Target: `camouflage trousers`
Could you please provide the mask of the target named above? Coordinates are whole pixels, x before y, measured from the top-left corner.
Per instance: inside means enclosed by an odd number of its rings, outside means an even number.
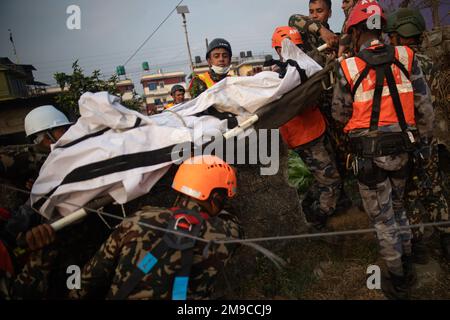
[[[449,209],[446,197],[444,192],[444,188],[441,173],[439,167],[439,159],[437,142],[433,141],[430,161],[425,164],[417,162],[413,163],[413,169],[409,178],[407,186],[407,190],[405,199],[409,222],[413,225],[428,221],[432,222],[449,221]],[[412,228],[413,241],[420,241],[424,233],[424,228]],[[450,233],[450,224],[449,226],[437,227],[440,233]],[[422,165],[422,168],[417,167]]]
[[[403,200],[405,191],[408,163],[408,154],[404,153],[399,155],[379,157],[372,159],[364,159],[372,162],[373,170],[377,170],[376,176],[379,177],[378,181],[372,185],[368,185],[366,179],[369,172],[360,171],[358,175],[358,184],[364,208],[376,230],[380,248],[380,254],[386,264],[389,271],[398,275],[403,275],[403,270],[401,258],[403,254],[407,255],[411,254],[411,229],[396,230],[396,226],[407,226],[409,225]]]
[[[336,165],[335,157],[331,146],[325,134],[319,138],[299,147],[294,150],[303,160],[315,178],[319,192],[318,206],[321,212],[327,215],[332,215],[336,208],[337,201],[340,195],[342,181]]]

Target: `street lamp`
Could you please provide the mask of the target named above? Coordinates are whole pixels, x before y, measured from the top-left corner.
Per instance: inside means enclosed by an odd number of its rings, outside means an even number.
[[[194,68],[192,60],[191,52],[189,42],[187,28],[186,19],[186,15],[184,14],[190,13],[188,7],[186,6],[177,6],[177,13],[182,15],[183,21],[183,25],[185,30],[185,34],[186,40],[189,56],[189,60],[192,72],[194,72]]]

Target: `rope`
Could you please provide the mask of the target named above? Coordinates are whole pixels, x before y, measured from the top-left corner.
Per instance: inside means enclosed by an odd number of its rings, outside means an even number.
[[[278,236],[241,239],[218,238],[216,239],[205,239],[200,237],[194,236],[177,231],[164,228],[152,225],[142,222],[137,222],[138,225],[162,232],[169,233],[188,238],[201,242],[209,244],[239,244],[248,246],[260,252],[272,261],[278,269],[287,264],[284,260],[272,252],[255,243],[257,242],[280,241],[325,237],[362,234],[378,232],[376,228],[371,228],[350,230],[301,234]],[[412,228],[433,227],[450,225],[450,221],[441,221],[437,222],[423,223],[406,226],[398,226],[387,228],[385,231],[414,229]],[[100,209],[93,209],[64,201],[62,203],[82,208],[88,212],[91,212],[118,220],[123,221],[125,218],[117,216],[113,214],[105,212]],[[31,194],[30,191],[21,189],[4,184],[0,184],[2,186],[6,188],[24,193]]]

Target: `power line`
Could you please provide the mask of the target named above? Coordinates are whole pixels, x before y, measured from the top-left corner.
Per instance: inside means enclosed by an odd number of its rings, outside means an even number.
[[[161,22],[158,26],[147,38],[138,48],[127,60],[123,65],[125,66],[137,53],[152,37],[159,29],[168,19],[176,9],[184,0],[182,0],[174,7],[176,8],[172,9],[165,19]]]

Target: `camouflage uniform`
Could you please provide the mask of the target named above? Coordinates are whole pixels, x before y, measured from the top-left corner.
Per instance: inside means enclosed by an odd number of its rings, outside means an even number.
[[[20,273],[15,276],[0,269],[0,299],[12,300],[23,299],[31,299],[35,300],[39,299],[43,299],[47,297],[49,282],[49,275],[54,265],[57,254],[57,252],[52,245],[45,248],[31,253],[27,258],[24,266]]]
[[[208,89],[206,83],[201,80],[196,74],[191,81],[191,82],[188,89],[190,94],[193,100],[195,98]],[[226,75],[220,75],[216,74],[213,70],[209,69],[208,73],[213,81],[217,83],[226,77]]]
[[[38,177],[40,169],[44,163],[49,153],[49,150],[47,150],[38,145],[17,145],[15,146],[8,146],[0,148],[0,177],[8,181],[19,188],[26,189],[26,183],[29,179],[34,180]]]
[[[318,208],[320,212],[328,216],[332,215],[336,209],[337,201],[339,198],[341,186],[341,179],[334,160],[334,153],[326,135],[322,135],[322,136],[304,145],[302,145],[294,150],[303,160],[313,175],[316,181],[318,189]],[[313,212],[315,211],[313,207]]]
[[[17,299],[59,299],[68,295],[68,290],[66,284],[66,280],[68,276],[66,272],[68,266],[73,265],[83,266],[95,253],[108,236],[109,232],[100,219],[95,215],[89,215],[80,223],[76,223],[58,232],[57,237],[54,243],[39,250],[14,257],[16,271],[20,270],[17,276],[9,274],[0,274],[0,298]],[[12,247],[16,244],[8,244]],[[34,225],[28,227],[31,229]]]
[[[370,161],[387,175],[386,179],[375,186],[370,187],[360,181],[358,183],[364,207],[376,229],[381,249],[380,253],[390,272],[399,276],[403,276],[402,255],[411,255],[411,233],[410,229],[399,231],[387,228],[395,226],[409,226],[403,203],[407,173],[408,153],[401,153],[397,155],[377,157],[370,159],[359,158],[360,161]],[[410,78],[414,91],[414,100],[416,125],[422,138],[431,138],[433,129],[433,111],[431,103],[429,89],[423,77],[417,58],[414,58]],[[353,98],[347,81],[341,68],[338,82],[335,87],[332,112],[335,119],[345,125],[352,116]],[[353,130],[349,135],[354,136],[364,136],[368,134],[369,129]],[[400,125],[383,126],[383,131],[400,132]],[[370,46],[370,41],[361,46],[361,50]]]
[[[320,33],[319,32],[323,25],[326,29],[330,29],[328,23],[324,24],[316,20],[314,20],[307,16],[299,14],[293,14],[289,19],[288,26],[297,28],[301,35],[304,45],[306,51],[310,51],[315,49],[325,43],[320,37]]]
[[[331,112],[332,90],[328,90],[323,92],[319,100],[318,104],[322,113],[325,117],[327,125],[328,145],[334,157],[333,166],[337,168],[339,175],[345,180],[347,173],[345,166],[347,154],[349,153],[348,146],[348,137],[343,132],[343,126],[332,118]],[[322,26],[320,22],[312,19],[307,16],[297,14],[291,16],[289,20],[289,26],[294,27],[299,31],[302,36],[304,43],[303,45],[306,51],[315,61],[323,66],[336,56],[315,52],[314,50],[325,43],[320,37],[319,31]],[[349,201],[343,189],[343,185],[339,183],[341,189],[337,194],[343,197],[340,199],[341,205]],[[329,30],[329,24],[322,25]],[[320,190],[324,186],[318,186]],[[337,207],[335,202],[333,208]],[[315,193],[313,189],[311,192]]]
[[[426,214],[429,221],[433,222],[438,221],[449,221],[449,211],[448,204],[443,191],[443,186],[441,174],[439,168],[438,142],[434,138],[431,143],[431,159],[425,163],[418,161],[415,163],[408,185],[406,196],[406,204],[408,211],[408,218],[411,224],[419,224],[423,222],[423,215]],[[417,60],[423,72],[425,79],[431,90],[431,99],[434,105],[436,103],[435,94],[436,82],[440,77],[440,71],[434,67],[433,61],[427,56],[419,53],[420,48],[416,46],[410,46],[416,53]],[[424,228],[414,228],[412,231],[414,241],[420,241],[423,236]],[[450,226],[436,228],[441,232],[450,233]],[[435,131],[438,126],[434,125]],[[439,120],[435,117],[435,121]]]
[[[73,290],[69,296],[74,299],[100,297],[112,298],[136,268],[139,261],[156,247],[162,239],[162,233],[142,226],[137,223],[144,223],[167,229],[167,222],[174,213],[170,210],[154,207],[143,207],[141,211],[123,221],[113,232],[97,253],[85,266],[82,272],[81,290]],[[206,259],[203,255],[205,244],[197,242],[194,249],[194,258],[190,276],[188,295],[188,299],[207,299],[211,294],[213,283],[217,275],[228,262],[235,249],[236,245],[212,245]],[[128,298],[133,299],[169,299],[173,282],[173,276],[180,266],[181,251],[171,251],[171,254],[164,255],[148,274],[141,279]],[[242,234],[240,227],[235,217],[222,211],[218,216],[207,219],[199,236],[205,239],[232,238],[240,238]]]

